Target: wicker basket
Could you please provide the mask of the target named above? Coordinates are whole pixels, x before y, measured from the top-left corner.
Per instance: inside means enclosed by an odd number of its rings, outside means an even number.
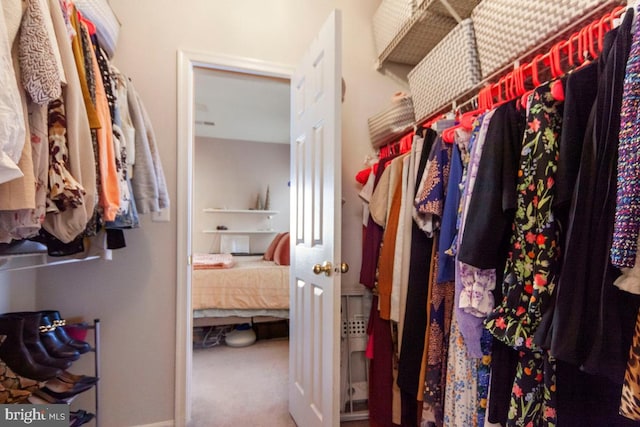
[[[596,7],[608,4],[625,4],[624,0],[617,1],[605,0],[545,0],[525,1],[503,0],[483,0],[473,11],[471,15],[474,24],[479,58],[481,65],[483,78],[487,78],[509,64],[522,55],[551,38],[555,34],[564,30],[579,18],[592,11]]]
[[[439,0],[420,0],[416,5],[415,0],[383,0],[373,18],[373,25],[375,42],[379,63],[382,64],[387,61],[411,65],[415,65],[423,58],[456,26],[457,22]],[[447,0],[451,6],[460,17],[465,18],[469,17],[473,8],[478,4],[480,0]]]
[[[412,100],[410,96],[401,96],[395,98],[391,106],[383,111],[369,118],[368,123],[371,143],[373,148],[378,148],[395,140],[403,135],[414,126],[415,122],[414,110]]]
[[[466,19],[454,28],[408,75],[409,84],[413,97],[415,114],[417,122],[421,122],[440,110],[453,100],[480,83],[480,66],[478,59],[474,34],[474,27],[471,19]]]

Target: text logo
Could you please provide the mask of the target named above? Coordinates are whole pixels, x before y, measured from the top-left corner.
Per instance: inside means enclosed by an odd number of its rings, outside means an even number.
[[[12,405],[4,404],[0,406],[0,427],[28,426],[39,427],[69,427],[69,406],[65,404],[37,405],[26,404]]]

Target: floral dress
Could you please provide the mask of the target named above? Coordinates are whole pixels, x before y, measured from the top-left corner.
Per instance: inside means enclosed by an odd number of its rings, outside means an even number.
[[[509,255],[505,268],[505,277],[503,283],[503,300],[486,319],[485,324],[493,336],[519,351],[519,359],[512,391],[508,426],[556,426],[555,392],[556,388],[555,361],[548,353],[534,344],[533,337],[545,311],[549,307],[558,276],[560,252],[559,244],[560,226],[554,217],[552,209],[555,193],[555,176],[558,158],[558,144],[562,118],[562,104],[553,98],[549,83],[535,89],[531,96],[527,117],[528,126],[524,135],[518,174],[517,191],[517,208],[512,230]]]
[[[438,244],[440,223],[443,213],[449,177],[453,146],[438,138],[431,149],[429,166],[425,170],[423,181],[423,188],[416,200],[415,206],[417,214],[422,216],[428,230],[434,232],[432,266],[428,304],[427,359],[424,398],[425,405],[431,408],[435,415],[436,425],[443,426],[443,409],[447,362],[447,354],[454,295],[454,282],[437,283],[438,269]]]

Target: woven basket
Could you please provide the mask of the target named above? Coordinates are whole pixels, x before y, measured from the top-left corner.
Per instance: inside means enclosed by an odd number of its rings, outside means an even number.
[[[404,96],[395,98],[391,106],[383,111],[369,118],[368,123],[371,143],[373,148],[378,148],[399,138],[412,128],[415,123],[414,109],[412,100],[410,96]]]
[[[474,34],[474,27],[471,19],[466,19],[454,28],[408,75],[409,84],[413,98],[415,114],[417,122],[421,122],[440,110],[457,97],[476,86],[480,81],[480,65],[478,59]]]
[[[383,0],[373,17],[373,26],[375,42],[378,59],[381,64],[387,61],[411,65],[415,65],[423,58],[455,27],[457,22],[439,0],[419,0],[417,4],[411,0]],[[480,0],[449,0],[449,3],[458,15],[463,18],[469,17],[473,8],[478,4]]]
[[[473,11],[471,15],[474,24],[479,58],[482,68],[482,75],[484,79],[509,64],[522,55],[549,39],[555,34],[567,29],[575,20],[589,12],[594,8],[606,4],[625,4],[624,0],[619,1],[603,0],[537,0],[533,1],[495,0],[483,0]]]

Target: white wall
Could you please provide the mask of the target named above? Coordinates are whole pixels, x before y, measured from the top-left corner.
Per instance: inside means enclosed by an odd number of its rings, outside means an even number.
[[[218,252],[220,248],[220,235],[201,233],[205,229],[214,229],[219,225],[227,226],[231,230],[254,230],[271,228],[276,231],[287,231],[289,227],[289,194],[290,146],[286,144],[263,143],[246,141],[205,138],[196,138],[194,150],[194,185],[193,252]],[[270,221],[265,215],[253,214],[234,214],[204,213],[203,208],[242,209],[251,209],[255,207],[257,195],[264,202],[268,185],[271,209],[278,212]],[[255,234],[250,236],[252,252],[264,252],[275,235],[271,234],[265,235]]]
[[[22,270],[24,271],[6,272],[0,273],[0,313],[4,313],[14,311],[29,311],[34,309],[35,305],[35,284],[37,275],[36,270]]]
[[[122,24],[115,62],[121,70],[130,76],[145,103],[153,123],[172,201],[176,201],[176,112],[176,53],[180,49],[230,55],[294,66],[332,9],[337,7],[343,11],[343,74],[347,87],[343,111],[343,195],[346,201],[343,208],[343,256],[353,269],[343,277],[344,285],[357,287],[361,252],[361,207],[357,195],[359,187],[353,179],[370,150],[366,119],[386,106],[391,95],[399,86],[374,70],[374,52],[371,19],[380,1],[364,0],[246,0],[235,2],[224,0],[186,0],[179,2],[163,0],[110,0]],[[42,308],[54,307],[70,315],[84,315],[88,320],[98,317],[102,320],[103,339],[101,395],[102,425],[112,427],[149,424],[173,419],[174,397],[176,258],[177,227],[174,206],[170,223],[154,223],[144,216],[140,229],[126,231],[127,248],[115,251],[113,261],[100,261],[38,270],[37,305]]]

